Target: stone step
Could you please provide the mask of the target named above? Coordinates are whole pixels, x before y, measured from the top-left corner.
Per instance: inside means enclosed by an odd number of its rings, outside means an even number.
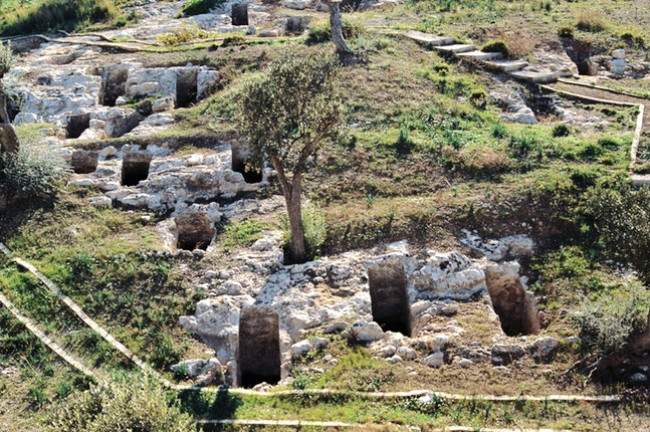
[[[496,60],[494,61],[486,61],[485,63],[487,67],[500,71],[505,72],[510,72],[520,70],[524,68],[530,64],[523,60]]]
[[[461,52],[457,54],[458,57],[465,58],[475,59],[480,61],[484,61],[501,59],[503,56],[503,54],[499,52],[484,52],[476,50],[475,51]]]
[[[536,84],[543,84],[555,82],[557,79],[557,73],[555,72],[545,70],[541,71],[531,70],[521,70],[519,71],[509,72],[510,76],[516,79]]]
[[[456,54],[473,51],[475,50],[475,46],[472,44],[451,44],[453,45],[448,45],[435,47],[435,49],[441,52]]]
[[[455,40],[451,37],[441,36],[425,33],[417,31],[410,31],[405,35],[409,38],[426,47],[430,49],[435,47],[454,44]]]
[[[630,176],[631,178],[632,186],[634,186],[638,187],[643,186],[647,187],[650,186],[650,175],[644,174],[634,174]]]

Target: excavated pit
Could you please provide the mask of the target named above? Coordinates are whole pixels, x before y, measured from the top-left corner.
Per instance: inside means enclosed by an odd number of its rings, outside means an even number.
[[[541,327],[533,299],[526,291],[523,286],[519,277],[512,275],[506,274],[499,270],[488,268],[485,272],[487,288],[494,310],[499,317],[504,333],[509,336],[527,335],[539,333]]]
[[[233,26],[238,26],[249,25],[248,14],[248,4],[237,3],[232,5],[231,16]]]
[[[189,68],[187,69],[181,69],[178,74],[176,82],[176,108],[188,107],[197,101],[197,90],[198,70],[195,68]]]
[[[149,172],[150,164],[152,159],[152,155],[147,153],[132,152],[124,153],[122,168],[121,182],[123,186],[136,186],[141,181],[147,179]]]
[[[241,173],[246,183],[260,183],[263,179],[263,161],[255,159],[246,147],[239,143],[233,142],[231,145],[231,167],[232,171]]]
[[[69,116],[66,128],[66,137],[70,139],[74,139],[79,138],[84,131],[89,128],[90,122],[90,113],[85,113],[83,114],[73,115]]]
[[[598,65],[592,58],[596,53],[592,43],[588,41],[583,41],[571,38],[562,38],[562,41],[565,51],[571,60],[577,66],[579,75],[594,76],[598,74]]]
[[[281,358],[279,332],[279,320],[277,310],[267,307],[246,307],[241,310],[239,325],[238,363],[239,367],[238,380],[241,386],[245,388],[251,388],[260,383],[277,384],[281,377]]]
[[[368,271],[371,302],[373,320],[379,324],[384,331],[400,332],[406,336],[412,336],[410,303],[407,290],[407,283],[403,263],[398,259],[388,259],[368,267]]]
[[[98,152],[94,151],[76,150],[71,154],[70,164],[75,174],[86,174],[95,172],[97,168],[99,159]]]
[[[128,76],[128,67],[123,65],[113,65],[105,68],[102,75],[102,85],[99,97],[100,104],[107,106],[115,106],[116,100],[125,94],[125,86]]]
[[[178,231],[177,248],[187,250],[201,249],[205,251],[212,241],[215,233],[215,230],[206,214],[202,212],[189,212],[177,217],[175,221]]]

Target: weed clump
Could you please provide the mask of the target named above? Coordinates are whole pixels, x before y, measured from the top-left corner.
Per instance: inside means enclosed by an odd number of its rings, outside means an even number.
[[[583,9],[578,13],[577,18],[576,26],[579,30],[591,32],[600,32],[606,29],[607,25],[605,20],[600,11],[592,9]]]
[[[552,131],[552,136],[555,137],[566,137],[570,135],[570,130],[568,126],[564,124],[555,125]]]
[[[481,51],[491,53],[502,53],[506,58],[510,53],[507,43],[502,40],[495,40],[488,42],[482,46]]]

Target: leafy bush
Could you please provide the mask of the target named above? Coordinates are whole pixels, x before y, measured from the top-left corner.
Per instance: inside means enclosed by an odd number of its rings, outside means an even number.
[[[28,131],[19,128],[18,134],[22,142],[16,155],[0,155],[0,197],[3,193],[8,201],[19,199],[41,199],[53,196],[57,192],[58,188],[66,173],[63,160],[53,149],[40,142],[43,134],[38,131]]]
[[[114,19],[120,13],[112,0],[46,0],[38,2],[29,3],[25,6],[18,7],[11,11],[7,11],[4,15],[4,24],[1,29],[2,35],[11,35],[40,32],[62,29],[72,29],[84,23],[92,23]]]
[[[209,13],[211,9],[221,5],[225,3],[225,0],[189,0],[185,5],[182,10],[182,14],[185,16],[190,16]]]
[[[619,33],[618,37],[628,45],[632,47],[645,48],[646,46],[646,37],[642,29],[636,27],[632,27],[624,30]]]
[[[177,405],[168,405],[167,396],[161,385],[156,383],[150,377],[138,377],[132,380],[124,380],[96,385],[84,392],[74,394],[61,403],[50,415],[47,422],[46,431],[55,432],[108,432],[121,431],[176,432],[195,431],[196,428],[190,416],[181,412]]]
[[[638,282],[631,282],[617,289],[608,291],[595,300],[586,300],[579,313],[574,316],[574,323],[579,329],[582,349],[586,351],[595,351],[605,354],[611,353],[620,349],[635,335],[644,331],[647,323],[648,309],[650,301],[647,290]]]
[[[318,21],[310,25],[306,44],[309,45],[317,44],[327,42],[331,40],[331,27],[329,21]],[[360,24],[344,19],[342,22],[342,31],[344,38],[349,39],[358,38],[361,34],[365,33],[365,29]]]

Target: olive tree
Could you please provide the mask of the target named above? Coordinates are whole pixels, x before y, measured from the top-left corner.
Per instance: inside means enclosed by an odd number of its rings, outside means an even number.
[[[5,76],[9,71],[13,64],[14,58],[10,45],[0,42],[0,154],[13,154],[17,152],[19,147],[19,141],[10,120],[7,110],[7,100],[6,89],[3,82]]]
[[[337,51],[340,55],[347,55],[352,54],[352,50],[347,45],[344,38],[342,30],[342,22],[340,6],[342,0],[328,0],[327,3],[330,10],[330,20],[332,40],[336,47]]]
[[[339,118],[339,102],[333,78],[338,70],[336,59],[319,51],[301,51],[291,50],[270,65],[266,73],[245,83],[238,94],[237,123],[251,150],[259,157],[265,156],[275,169],[286,202],[290,231],[290,252],[293,262],[303,262],[307,260],[301,208],[302,179],[311,157],[334,131]]]

